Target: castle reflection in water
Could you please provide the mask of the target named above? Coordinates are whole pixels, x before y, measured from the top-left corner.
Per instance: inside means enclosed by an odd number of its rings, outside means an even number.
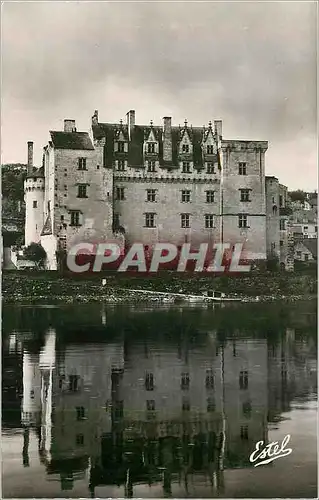
[[[22,395],[21,406],[21,423],[24,428],[24,446],[22,452],[24,465],[28,465],[28,444],[30,432],[37,433],[39,457],[49,476],[60,481],[62,490],[72,490],[75,480],[86,478],[92,498],[96,486],[111,484],[124,486],[126,496],[132,497],[135,483],[162,484],[164,496],[170,496],[172,482],[177,481],[184,486],[186,494],[191,477],[200,476],[209,481],[216,492],[223,490],[223,469],[237,467],[250,467],[249,456],[257,441],[267,441],[269,422],[275,422],[283,411],[288,411],[292,398],[316,390],[316,347],[312,342],[303,340],[296,341],[294,329],[286,328],[275,341],[241,334],[238,330],[221,334],[217,329],[204,327],[197,337],[188,332],[178,337],[161,335],[161,322],[149,333],[146,319],[137,327],[145,330],[143,335],[128,335],[128,325],[109,339],[78,341],[59,340],[59,328],[50,326],[46,329],[41,349],[29,349],[27,342],[22,341],[18,333],[11,333],[6,348],[12,354],[21,358]],[[106,311],[102,310],[100,320],[102,327],[107,328]],[[86,335],[90,339],[91,331]]]

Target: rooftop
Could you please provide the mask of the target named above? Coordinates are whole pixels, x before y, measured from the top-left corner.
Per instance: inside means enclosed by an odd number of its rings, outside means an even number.
[[[90,138],[89,134],[86,132],[74,132],[54,131],[50,131],[50,134],[53,146],[57,149],[62,149],[85,150],[94,150],[94,147]]]

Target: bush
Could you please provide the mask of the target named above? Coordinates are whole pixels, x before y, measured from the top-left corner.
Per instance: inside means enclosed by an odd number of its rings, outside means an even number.
[[[42,244],[35,243],[31,243],[29,246],[24,249],[24,257],[29,260],[37,264],[38,267],[44,267],[44,263],[46,259],[46,253],[44,249],[41,245]]]

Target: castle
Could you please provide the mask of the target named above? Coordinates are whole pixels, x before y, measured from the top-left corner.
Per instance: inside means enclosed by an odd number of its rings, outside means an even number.
[[[136,124],[134,110],[127,112],[125,123],[101,123],[96,110],[93,114],[90,132],[78,132],[74,120],[64,120],[64,131],[50,131],[50,140],[43,150],[42,168],[35,169],[33,165],[33,142],[28,142],[28,169],[25,184],[26,217],[25,230],[25,245],[35,242],[41,243],[47,254],[47,269],[57,269],[57,251],[70,249],[75,243],[85,241],[115,241],[125,246],[138,242],[150,248],[157,242],[172,243],[178,246],[188,242],[194,250],[201,243],[212,245],[218,242],[243,243],[252,260],[261,261],[275,254],[284,268],[289,269],[292,265],[288,250],[289,242],[287,220],[284,209],[287,198],[287,188],[279,184],[278,179],[265,176],[265,154],[268,148],[268,141],[225,140],[222,134],[222,121],[216,120],[203,127],[193,127],[186,122],[181,126],[173,126],[171,117],[164,117],[162,126],[155,126],[152,122],[146,126]]]

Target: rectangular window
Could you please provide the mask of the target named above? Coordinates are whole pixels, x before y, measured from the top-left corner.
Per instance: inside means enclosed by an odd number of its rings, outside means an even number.
[[[114,213],[113,218],[113,223],[116,228],[118,228],[120,224],[120,215],[118,213]]]
[[[205,214],[205,228],[214,228],[214,215],[212,214]]]
[[[247,175],[247,166],[246,162],[239,162],[238,165],[238,171],[239,175]]]
[[[122,400],[119,400],[115,401],[115,417],[116,419],[123,418],[124,408],[124,404]]]
[[[248,371],[240,371],[239,380],[239,386],[241,390],[244,390],[248,388]]]
[[[78,161],[78,170],[87,170],[86,163],[86,158],[79,158]]]
[[[148,161],[148,171],[151,172],[155,172],[155,167],[156,165],[155,161]]]
[[[182,165],[182,173],[190,173],[190,162],[183,162]]]
[[[213,154],[214,150],[214,149],[213,145],[207,145],[207,154]]]
[[[238,218],[238,227],[241,228],[247,228],[248,226],[248,219],[247,215],[240,214]]]
[[[215,173],[214,166],[212,162],[208,162],[207,165],[207,173],[209,174],[213,174]]]
[[[70,212],[71,218],[71,226],[80,226],[80,211],[72,211]]]
[[[125,188],[123,187],[117,187],[116,190],[116,196],[117,200],[121,200],[121,201],[125,200]]]
[[[246,440],[248,440],[248,427],[247,425],[243,425],[242,427],[241,425],[240,431],[240,435],[241,439]]]
[[[297,257],[301,258],[302,252],[301,251],[297,251],[297,253],[296,251]]]
[[[189,190],[182,190],[181,195],[181,201],[184,202],[190,202],[191,200],[191,191]]]
[[[61,248],[65,250],[66,250],[67,247],[66,236],[61,236],[59,241],[60,245]]]
[[[33,208],[37,208],[37,202],[35,199],[33,202]]]
[[[283,196],[281,195],[279,195],[279,205],[281,209],[283,206]]]
[[[182,215],[181,213],[181,227],[184,228],[189,228],[190,226],[190,215],[188,214],[183,213]]]
[[[214,377],[212,369],[207,369],[206,372],[206,376],[205,383],[206,389],[213,389],[214,387]]]
[[[77,434],[76,437],[76,445],[79,446],[83,446],[84,444],[84,435],[82,434]]]
[[[250,401],[247,401],[243,403],[242,407],[242,411],[245,417],[249,418],[251,416],[251,412],[252,410]]]
[[[87,185],[85,184],[82,184],[78,185],[78,193],[77,197],[80,198],[87,198]]]
[[[250,198],[250,190],[248,189],[240,189],[240,201],[243,202],[247,202],[251,201]]]
[[[307,261],[309,260],[309,254],[304,254],[304,260]]]
[[[118,160],[118,171],[125,171],[125,161],[123,160]]]
[[[215,403],[214,398],[210,397],[208,398],[207,399],[207,412],[214,412],[215,410]]]
[[[211,190],[207,190],[209,191],[206,191],[206,203],[213,203],[215,200],[215,192]]]
[[[146,404],[147,411],[155,411],[155,400],[148,400],[147,399]]]
[[[70,392],[74,392],[78,391],[79,386],[78,381],[79,383],[79,376],[77,375],[70,375],[69,378],[69,390]]]
[[[153,373],[146,373],[145,378],[145,389],[148,391],[153,391],[154,389],[154,377]]]
[[[148,143],[148,153],[155,153],[155,143]]]
[[[120,142],[118,142],[118,152],[120,153],[124,153],[124,142],[122,141]]]
[[[148,202],[156,202],[156,190],[154,189],[147,189],[146,192],[147,195],[146,200]]]
[[[187,390],[189,389],[190,381],[189,373],[182,373],[181,378],[181,389],[183,390]]]
[[[150,228],[155,228],[155,213],[145,213],[145,227]]]
[[[82,407],[76,407],[77,420],[81,420],[85,419],[85,408],[81,406]]]
[[[280,247],[283,247],[283,240],[280,240]]]
[[[285,230],[286,228],[286,221],[284,219],[280,219],[280,230]]]
[[[182,147],[182,152],[185,153],[189,153],[189,145],[185,144],[183,144]]]
[[[182,400],[182,411],[190,411],[190,403],[189,398],[185,398],[185,396]]]

